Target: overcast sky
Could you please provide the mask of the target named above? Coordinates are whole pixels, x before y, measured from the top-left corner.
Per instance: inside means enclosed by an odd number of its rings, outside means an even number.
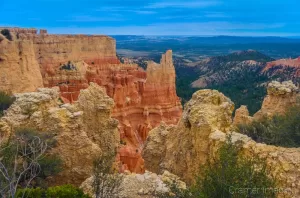
[[[278,36],[300,36],[300,0],[179,0],[73,0],[1,0],[0,7],[0,26],[10,26],[27,27],[46,28],[51,33],[73,33],[96,34],[123,35],[217,35]]]

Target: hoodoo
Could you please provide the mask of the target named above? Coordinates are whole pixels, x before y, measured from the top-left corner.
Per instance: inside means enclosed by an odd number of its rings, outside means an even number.
[[[72,103],[77,101],[81,90],[88,88],[91,82],[95,83],[104,88],[108,96],[114,100],[115,105],[111,116],[119,120],[119,125],[118,127],[122,144],[119,150],[118,158],[123,164],[121,170],[129,170],[133,172],[144,172],[144,161],[141,156],[141,150],[150,130],[158,125],[163,121],[168,124],[176,124],[181,116],[182,110],[180,100],[176,94],[175,79],[175,70],[172,58],[172,52],[170,49],[162,56],[160,64],[149,61],[146,72],[136,64],[124,64],[120,62],[116,55],[116,43],[113,38],[106,36],[72,35],[54,35],[48,34],[46,30],[27,29],[15,28],[9,28],[12,40],[2,38],[0,45],[0,74],[1,80],[6,82],[0,84],[0,89],[15,93],[34,91],[40,87],[59,87],[61,99],[66,103]],[[12,67],[13,76],[9,74]]]

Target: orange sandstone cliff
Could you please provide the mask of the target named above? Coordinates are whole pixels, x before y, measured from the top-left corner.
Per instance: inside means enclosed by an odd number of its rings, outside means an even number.
[[[269,61],[263,71],[265,73],[272,76],[281,76],[281,78],[285,79],[289,79],[298,84],[299,84],[300,74],[300,57],[299,57],[295,59],[288,58],[290,59],[281,59],[270,62]]]
[[[0,34],[0,90],[16,93],[27,92],[33,91],[40,87],[43,87],[43,82],[42,77],[40,71],[39,65],[36,58],[34,49],[33,42],[29,40],[23,41],[20,40],[10,41]]]
[[[10,87],[1,83],[0,89],[8,88],[8,91],[15,93],[33,91],[39,87],[59,87],[61,98],[65,103],[72,103],[77,100],[81,90],[87,88],[91,82],[98,84],[105,89],[108,96],[114,99],[115,105],[113,109],[112,116],[119,120],[119,131],[122,143],[117,157],[121,163],[121,171],[128,170],[135,172],[144,172],[144,161],[141,156],[141,152],[143,148],[143,144],[147,137],[150,130],[158,125],[163,121],[168,124],[176,124],[181,116],[182,110],[180,99],[177,97],[175,85],[175,69],[173,63],[171,49],[163,55],[160,63],[148,62],[147,72],[145,71],[136,64],[121,64],[116,55],[116,43],[113,38],[106,36],[70,35],[48,35],[46,30],[27,29],[15,28],[9,28],[13,37],[13,41],[1,41],[0,56],[0,75],[6,75],[5,80]],[[10,77],[8,70],[3,69],[2,64],[5,63],[6,68],[10,68],[8,63],[17,62],[17,60],[11,61],[15,58],[24,58],[21,56],[25,56],[27,66],[22,66],[27,69],[25,73],[21,67],[14,66],[15,71],[11,71],[16,77]],[[9,55],[3,46],[8,46],[13,45],[12,51]],[[24,79],[17,78],[20,74],[24,75]]]

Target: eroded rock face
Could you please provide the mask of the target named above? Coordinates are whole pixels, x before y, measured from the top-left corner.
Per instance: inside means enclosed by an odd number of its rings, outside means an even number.
[[[147,137],[149,132],[153,127],[158,126],[161,121],[171,124],[177,124],[182,111],[180,101],[176,94],[175,81],[175,70],[172,59],[172,51],[170,50],[162,56],[160,65],[151,61],[146,72],[134,64],[99,64],[89,65],[83,61],[66,63],[62,66],[53,72],[54,76],[46,78],[50,86],[59,85],[61,93],[64,100],[72,102],[77,100],[80,90],[85,88],[89,82],[94,82],[106,89],[108,95],[113,98],[116,104],[111,115],[120,121],[119,128],[120,136],[125,145],[120,148],[118,158],[123,164],[121,171],[128,170],[140,173],[144,172],[144,161],[141,156],[141,152],[143,144]],[[65,85],[64,80],[74,83]],[[71,69],[61,69],[66,67]]]
[[[235,111],[235,116],[233,122],[236,125],[243,124],[247,124],[251,123],[253,119],[249,114],[249,112],[247,106],[243,105],[240,108]]]
[[[34,91],[38,88],[43,87],[43,82],[36,56],[34,50],[32,41],[23,41],[17,40],[10,41],[3,37],[0,43],[0,89],[8,92],[17,93],[29,92]]]
[[[27,61],[25,66],[16,64],[13,70],[9,71],[10,66],[0,67],[0,77],[4,74],[3,80],[6,84],[0,83],[0,89],[4,88],[13,93],[32,91],[39,87],[59,87],[60,96],[64,103],[73,103],[77,101],[81,90],[86,89],[91,82],[98,84],[106,90],[107,95],[113,99],[115,104],[112,114],[113,117],[119,120],[119,128],[120,137],[124,145],[120,150],[118,158],[123,164],[121,171],[128,170],[135,172],[144,172],[144,162],[141,156],[141,150],[150,130],[154,127],[158,126],[161,121],[171,124],[176,124],[181,116],[182,110],[180,99],[176,96],[175,79],[175,71],[172,58],[172,50],[167,51],[162,57],[160,64],[150,62],[146,72],[136,64],[121,64],[116,55],[116,43],[113,38],[106,36],[70,35],[49,35],[45,29],[39,32],[35,29],[9,28],[13,37],[13,41],[2,40],[0,45],[14,44],[9,55],[6,48],[1,48],[0,52],[0,64],[3,62],[1,56],[3,60],[17,58],[24,53]],[[23,47],[24,43],[30,43],[30,45]],[[28,74],[23,71],[24,66],[27,70]],[[12,73],[12,77],[8,74]]]
[[[164,124],[152,130],[147,139],[143,153],[143,157],[145,160],[145,165],[147,170],[157,173],[162,173],[165,169],[177,175],[186,181],[191,182],[198,171],[200,166],[206,162],[208,156],[207,154],[209,147],[208,139],[210,134],[216,130],[227,131],[232,123],[231,117],[234,107],[233,103],[220,92],[213,90],[202,90],[193,94],[192,98],[186,105],[181,119],[177,126],[167,126]]]
[[[195,93],[192,98],[187,104],[180,122],[175,126],[169,126],[162,124],[158,127],[150,131],[143,153],[143,157],[145,160],[146,169],[159,174],[166,170],[171,172],[181,177],[185,182],[192,183],[195,176],[199,172],[199,167],[215,157],[217,151],[226,140],[226,135],[231,134],[233,143],[237,142],[242,143],[242,151],[244,155],[249,157],[258,156],[266,159],[267,164],[271,170],[271,175],[277,177],[279,182],[277,186],[288,190],[288,197],[300,197],[300,148],[284,148],[257,143],[247,136],[233,132],[231,117],[233,110],[233,103],[221,93],[211,90],[203,90]],[[240,118],[245,119],[241,116],[248,116],[247,109],[243,106],[240,110]],[[279,93],[274,89],[270,89],[269,93]],[[269,86],[274,88],[274,83]]]
[[[9,134],[14,133],[13,129],[20,127],[31,127],[43,132],[47,132],[54,133],[57,141],[57,146],[51,152],[55,153],[60,156],[63,161],[63,171],[53,178],[49,178],[51,185],[67,184],[80,185],[83,181],[91,175],[93,162],[94,158],[100,155],[104,152],[116,152],[120,140],[117,128],[118,121],[110,117],[114,103],[112,99],[107,96],[102,88],[95,84],[92,84],[88,89],[81,91],[78,102],[74,104],[62,104],[59,100],[59,93],[58,88],[48,89],[49,88],[38,89],[38,92],[17,94],[15,103],[5,112],[5,116],[1,118],[0,123],[1,140],[5,139]]]
[[[143,174],[123,174],[123,179],[121,183],[120,190],[118,193],[118,198],[154,198],[156,194],[169,192],[169,189],[166,183],[171,183],[175,182],[178,187],[182,189],[186,189],[186,184],[180,180],[180,178],[166,171],[162,175],[158,175],[147,171]],[[84,181],[80,187],[85,193],[91,195],[89,196],[96,197],[93,193],[92,185],[93,181],[93,177],[91,177]]]
[[[263,71],[264,72],[268,72],[273,74],[271,75],[285,75],[285,73],[291,73],[291,71],[288,72],[288,70],[292,70],[294,75],[290,76],[290,79],[295,79],[293,80],[299,81],[300,75],[300,57],[299,57],[295,59],[288,58],[290,59],[281,59],[270,62],[269,61]]]
[[[244,124],[248,124],[255,120],[259,120],[265,117],[271,117],[277,114],[284,114],[287,109],[295,105],[300,98],[299,89],[292,81],[285,81],[281,83],[277,81],[273,81],[268,84],[267,91],[268,95],[264,99],[261,109],[256,113],[255,113],[253,117],[249,115],[247,107],[243,105],[238,109],[236,110],[234,120],[234,125]]]
[[[268,94],[265,98],[263,102],[261,110],[254,114],[254,119],[259,119],[265,116],[269,117],[270,116],[277,114],[281,114],[285,112],[288,107],[291,107],[295,105],[299,96],[298,93],[298,88],[294,85],[292,81],[286,81],[281,83],[276,81],[272,81],[268,86],[267,90]]]

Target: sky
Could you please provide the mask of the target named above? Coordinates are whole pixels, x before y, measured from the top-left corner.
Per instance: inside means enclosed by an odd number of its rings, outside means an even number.
[[[0,26],[27,27],[41,28],[48,29],[48,33],[73,34],[95,34],[118,35],[190,35],[197,36],[222,35],[245,36],[300,36],[300,0],[1,0],[0,5]]]

